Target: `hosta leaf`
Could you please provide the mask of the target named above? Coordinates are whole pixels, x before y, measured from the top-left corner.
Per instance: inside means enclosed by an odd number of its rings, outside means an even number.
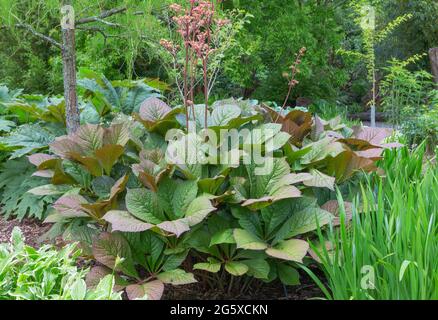
[[[235,229],[233,232],[234,237],[236,242],[237,248],[247,249],[252,250],[263,250],[267,248],[267,244],[265,243],[256,236],[253,234],[245,230],[241,229]]]
[[[126,292],[128,296],[129,300],[143,299],[146,300],[160,300],[162,296],[164,289],[164,285],[162,281],[158,280],[154,280],[140,285],[136,284],[130,285],[126,287]]]
[[[157,279],[162,281],[163,283],[175,285],[181,285],[193,283],[197,282],[192,273],[188,273],[181,269],[176,269],[169,271],[163,272],[157,275]]]
[[[153,227],[154,225],[144,222],[133,217],[129,212],[125,211],[115,210],[107,212],[103,218],[107,222],[111,223],[112,231],[133,232],[140,232],[145,231]]]
[[[230,261],[225,264],[225,270],[229,273],[235,276],[241,276],[248,272],[248,268],[249,269],[247,265],[243,263],[234,261]]]
[[[290,240],[282,241],[273,247],[266,249],[266,253],[270,256],[276,258],[285,260],[298,262],[302,263],[302,260],[307,253],[309,246],[307,242],[302,240],[296,239],[292,239]]]

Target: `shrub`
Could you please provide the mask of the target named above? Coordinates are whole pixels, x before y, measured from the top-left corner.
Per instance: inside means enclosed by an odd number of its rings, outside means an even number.
[[[236,144],[220,149],[226,138],[220,134],[217,143],[187,131],[184,108],[172,108],[155,97],[144,102],[135,116],[136,122],[114,123],[108,127],[97,125],[83,125],[75,134],[59,138],[49,146],[54,155],[34,154],[29,159],[38,168],[37,175],[46,175],[52,183],[35,188],[31,192],[38,195],[63,194],[54,204],[55,213],[47,218],[46,222],[56,222],[51,230],[52,235],[63,233],[64,237],[81,242],[100,264],[91,274],[93,278],[116,272],[116,282],[120,288],[124,288],[131,299],[146,295],[156,298],[161,296],[165,283],[177,285],[196,281],[193,275],[180,267],[190,252],[199,252],[194,265],[188,262],[185,268],[217,273],[221,268],[231,277],[249,276],[268,282],[278,278],[286,284],[295,284],[299,282],[297,270],[303,263],[308,250],[307,237],[311,231],[333,219],[331,213],[319,207],[314,193],[320,188],[334,190],[335,182],[341,183],[348,180],[358,171],[373,171],[383,149],[392,146],[382,143],[390,132],[383,129],[359,128],[349,129],[338,120],[324,121],[304,111],[286,109],[276,110],[245,101],[233,100],[218,101],[206,110],[205,105],[195,105],[189,119],[190,128],[202,134],[206,118],[211,132],[219,133],[226,129],[247,129],[248,134]],[[267,155],[272,152],[272,165],[265,166],[263,174],[257,173],[263,168],[247,147]],[[187,153],[199,161],[190,162],[177,151],[185,150],[188,141],[201,153]],[[237,152],[237,163],[219,164],[217,157],[227,154],[231,157],[233,150]],[[165,136],[171,129],[180,137],[175,140]],[[170,161],[165,156],[169,151],[175,161]],[[124,260],[117,264],[119,257]]]

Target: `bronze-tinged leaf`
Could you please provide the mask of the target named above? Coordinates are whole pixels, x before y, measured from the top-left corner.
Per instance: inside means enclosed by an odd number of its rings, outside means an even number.
[[[126,292],[129,299],[130,300],[142,299],[144,298],[148,300],[160,300],[164,291],[164,283],[159,280],[155,280],[140,285],[136,284],[130,285],[126,287]]]
[[[132,255],[131,250],[129,244],[122,234],[118,232],[109,233],[105,232],[99,235],[99,237],[93,244],[92,250],[94,257],[98,262],[111,269],[114,269],[122,271],[127,275],[133,277],[139,277],[134,267],[132,260]],[[118,258],[124,260],[116,266],[116,261]]]
[[[111,188],[109,200],[110,200],[114,199],[117,195],[125,190],[127,182],[128,182],[129,178],[130,177],[126,174],[116,181],[115,185]]]
[[[164,119],[166,115],[172,111],[172,110],[166,103],[156,97],[152,97],[145,100],[141,105],[139,111],[139,115],[141,119],[147,121],[151,123],[155,123],[160,120]]]
[[[112,145],[106,145],[99,149],[95,151],[95,155],[98,160],[100,164],[103,168],[106,175],[110,176],[112,168],[119,158],[124,152],[124,148],[120,145],[110,144]]]
[[[70,158],[80,163],[88,170],[91,175],[98,177],[103,175],[103,172],[102,167],[97,159],[93,157],[83,156],[81,154],[75,153],[70,153]]]
[[[28,158],[29,162],[34,165],[40,170],[48,169],[50,168],[51,169],[54,167],[44,167],[40,168],[40,164],[41,165],[51,160],[55,160],[58,159],[54,156],[46,154],[38,153],[28,156]]]
[[[155,226],[137,219],[130,214],[126,211],[116,210],[111,210],[104,215],[103,219],[108,222],[111,223],[112,231],[133,232],[140,232],[145,231],[150,229]]]
[[[104,266],[95,266],[91,268],[91,269],[87,274],[85,280],[86,283],[88,288],[95,288],[99,283],[105,276],[113,274],[112,270]],[[123,290],[126,286],[127,285],[123,279],[117,275],[114,275],[115,277],[114,291],[119,291]]]
[[[124,123],[121,123],[117,124],[113,124],[108,128],[104,128],[103,143],[105,145],[118,145],[124,147],[130,139],[130,135],[128,127]]]
[[[79,195],[67,195],[58,199],[52,206],[54,209],[65,217],[69,218],[72,217],[88,217],[87,213],[83,211],[82,205],[89,202],[83,197]]]
[[[333,224],[334,226],[338,226],[340,225],[340,221],[339,212],[340,208],[339,204],[337,200],[331,200],[327,202],[321,207],[321,208],[333,214],[335,217],[333,220]],[[351,202],[344,202],[345,214],[346,219],[346,223],[348,223],[352,218],[353,209],[352,204]]]
[[[77,143],[76,142],[71,140],[68,136],[64,136],[54,139],[56,140],[49,145],[50,149],[50,151],[59,156],[63,158],[71,159],[71,154],[83,154],[84,152],[83,148]]]
[[[372,148],[374,149],[370,149],[362,151],[356,151],[355,153],[360,157],[367,158],[376,161],[380,160],[382,157],[383,151],[385,151],[381,148]]]
[[[69,138],[75,142],[83,149],[86,154],[90,154],[95,150],[100,149],[103,145],[104,128],[100,125],[88,124],[80,126],[77,130],[73,135],[69,135]]]
[[[371,172],[377,170],[377,168],[373,160],[361,157],[360,157],[353,151],[349,150],[345,150],[334,158],[327,158],[327,171],[329,175],[335,176],[338,184],[350,178],[354,174],[358,171],[362,170],[366,172]]]

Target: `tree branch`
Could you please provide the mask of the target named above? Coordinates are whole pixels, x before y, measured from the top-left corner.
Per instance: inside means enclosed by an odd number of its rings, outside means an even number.
[[[35,36],[40,38],[46,41],[62,50],[63,48],[62,44],[58,42],[54,39],[41,33],[36,31],[33,27],[27,24],[20,24],[22,23],[14,25],[18,28],[22,28],[27,30],[32,34]]]
[[[98,16],[94,16],[80,19],[75,22],[76,25],[79,25],[94,22],[102,22],[102,20],[111,16],[121,13],[125,12],[127,9],[127,7],[122,7],[118,8],[115,8],[110,10],[104,11]]]

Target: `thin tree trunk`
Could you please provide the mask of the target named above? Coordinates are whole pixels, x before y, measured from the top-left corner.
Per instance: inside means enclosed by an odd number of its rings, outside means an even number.
[[[75,40],[75,31],[74,24],[72,28],[62,28],[62,40],[63,44],[62,51],[63,73],[65,106],[66,108],[66,124],[68,133],[74,133],[80,125],[80,119],[76,86],[76,63]],[[72,0],[64,0],[62,5],[72,5]]]
[[[437,85],[438,87],[438,48],[431,48],[429,51],[430,62],[431,64],[432,73],[434,76],[435,82]]]

